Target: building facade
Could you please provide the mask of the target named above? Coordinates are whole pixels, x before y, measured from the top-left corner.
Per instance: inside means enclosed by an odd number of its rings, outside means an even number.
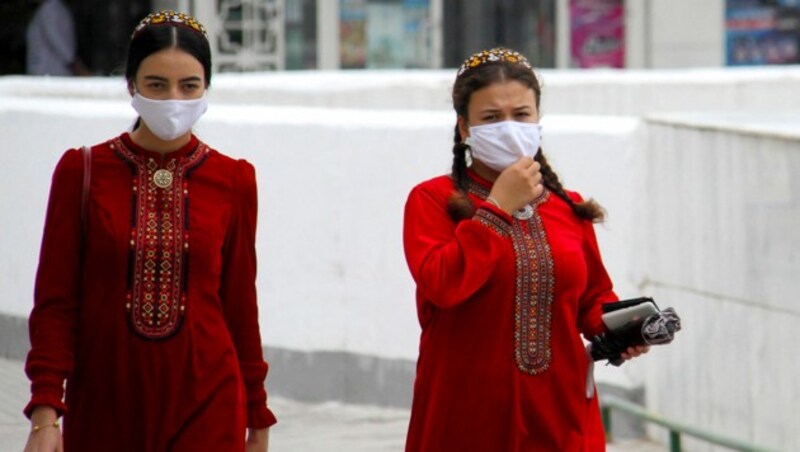
[[[707,67],[749,64],[793,64],[800,61],[800,0],[717,0],[706,2],[683,0],[660,2],[656,0],[476,0],[472,1],[448,0],[220,0],[213,2],[190,0],[161,0],[153,3],[194,12],[223,38],[219,42],[220,70],[281,69],[337,69],[432,68],[455,67],[474,51],[499,45],[515,48],[527,55],[540,68],[662,68]],[[256,30],[248,40],[247,28]],[[246,62],[251,58],[260,60],[254,63]]]
[[[278,70],[393,69],[415,69],[456,67],[473,52],[498,45],[519,49],[541,68],[671,68],[800,63],[800,0],[718,0],[699,2],[692,0],[543,0],[208,0],[62,0],[72,8],[75,16],[80,57],[97,76],[120,73],[130,31],[147,12],[158,9],[177,9],[195,15],[208,29],[214,54],[214,70],[220,72]],[[42,0],[10,0],[0,5],[0,29],[6,46],[2,47],[0,73],[24,72],[25,24]]]

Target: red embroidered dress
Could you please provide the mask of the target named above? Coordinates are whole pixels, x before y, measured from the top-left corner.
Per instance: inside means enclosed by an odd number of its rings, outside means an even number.
[[[80,150],[68,150],[55,167],[36,282],[34,307],[29,320],[32,348],[25,367],[32,382],[32,399],[25,412],[29,415],[35,405],[51,405],[64,414],[65,450],[164,451],[244,450],[245,428],[265,428],[277,422],[267,406],[264,385],[268,367],[262,356],[255,290],[256,255],[254,249],[257,201],[254,169],[247,161],[229,159],[194,138],[182,149],[163,155],[142,149],[126,134],[92,148],[91,188],[84,226],[80,218],[84,160]],[[82,238],[82,225],[86,228],[85,244]]]
[[[604,451],[604,435],[596,396],[587,398],[586,386],[589,362],[579,333],[589,336],[602,332],[601,303],[617,299],[600,258],[592,223],[578,218],[564,201],[548,191],[534,203],[534,217],[519,221],[485,201],[492,185],[470,171],[470,197],[477,207],[474,217],[455,224],[446,211],[447,202],[454,190],[452,180],[445,175],[420,184],[410,193],[405,210],[404,243],[408,265],[417,284],[417,309],[422,331],[412,411],[406,447],[406,451]]]

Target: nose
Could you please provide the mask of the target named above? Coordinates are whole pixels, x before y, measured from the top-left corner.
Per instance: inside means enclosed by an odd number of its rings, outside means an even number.
[[[185,97],[181,90],[180,85],[178,84],[173,84],[168,91],[168,96],[167,98],[171,100],[180,100],[184,98]]]

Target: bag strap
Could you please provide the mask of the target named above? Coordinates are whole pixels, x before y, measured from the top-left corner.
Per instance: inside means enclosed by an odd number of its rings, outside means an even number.
[[[87,146],[82,146],[83,164],[83,182],[81,204],[81,223],[83,235],[85,238],[87,226],[86,213],[89,196],[89,192],[91,179],[91,147]]]

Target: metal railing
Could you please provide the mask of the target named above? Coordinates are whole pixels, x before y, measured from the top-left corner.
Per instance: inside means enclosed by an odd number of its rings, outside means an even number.
[[[748,452],[768,452],[773,450],[751,444],[743,441],[722,436],[694,426],[668,419],[658,414],[650,412],[641,406],[615,396],[607,395],[600,398],[602,416],[604,427],[607,437],[611,439],[611,410],[615,409],[644,420],[664,427],[669,430],[669,451],[674,452],[682,452],[681,435],[688,435],[706,442],[739,451]]]

